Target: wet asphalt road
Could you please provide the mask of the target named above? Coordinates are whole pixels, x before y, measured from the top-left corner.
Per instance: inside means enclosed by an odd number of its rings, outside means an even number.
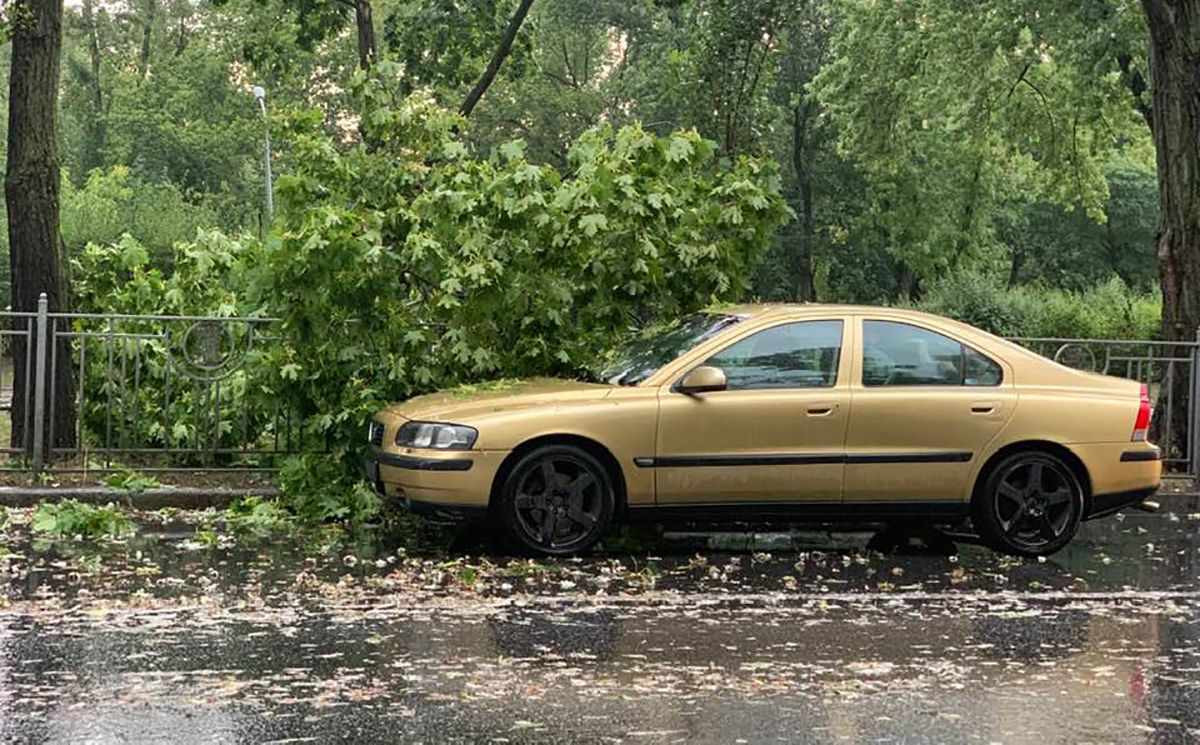
[[[1194,497],[1165,497],[1165,511],[1088,524],[1070,549],[1044,563],[1009,560],[967,543],[883,554],[865,549],[863,535],[813,536],[798,550],[696,551],[665,546],[548,565],[491,556],[461,558],[444,550],[396,554],[388,538],[304,553],[292,542],[200,547],[182,530],[166,526],[97,559],[11,540],[7,607],[0,604],[0,742],[267,742],[271,741],[438,742],[775,742],[1200,742],[1200,502]]]

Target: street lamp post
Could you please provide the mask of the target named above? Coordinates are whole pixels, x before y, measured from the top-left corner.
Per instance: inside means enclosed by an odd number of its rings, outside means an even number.
[[[261,86],[255,86],[253,90],[255,98],[259,104],[264,120],[264,163],[265,185],[265,204],[266,226],[270,225],[273,218],[273,191],[271,161],[271,153],[269,133],[269,126],[265,102],[265,89]]]

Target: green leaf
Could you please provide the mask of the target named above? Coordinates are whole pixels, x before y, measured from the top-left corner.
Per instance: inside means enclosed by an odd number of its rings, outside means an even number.
[[[685,161],[692,156],[694,149],[692,143],[687,139],[680,135],[672,135],[669,141],[666,152],[666,157],[669,162],[675,163]]]
[[[498,150],[502,158],[507,161],[514,161],[523,159],[526,146],[524,140],[519,139],[502,144]]]
[[[584,234],[590,237],[595,236],[598,232],[607,228],[608,223],[607,218],[602,214],[594,213],[580,217],[579,222],[579,227],[583,230]]]

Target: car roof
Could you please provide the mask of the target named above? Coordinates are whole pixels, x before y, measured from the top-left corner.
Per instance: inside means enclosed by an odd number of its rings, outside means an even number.
[[[881,306],[820,303],[744,303],[711,307],[711,312],[740,316],[744,318],[752,318],[770,315],[791,315],[828,313],[865,314],[884,313],[890,315],[895,315],[942,320],[952,320],[913,309]]]
[[[961,321],[914,309],[899,307],[841,304],[807,303],[745,303],[711,307],[709,312],[738,316],[744,320],[748,320],[775,317],[791,318],[827,314],[862,315],[874,316],[899,321],[923,322],[937,328],[952,329],[973,339],[985,338],[1029,352],[984,330]]]

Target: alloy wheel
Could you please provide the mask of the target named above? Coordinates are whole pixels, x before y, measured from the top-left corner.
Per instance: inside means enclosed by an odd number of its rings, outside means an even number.
[[[544,550],[563,551],[586,542],[601,525],[605,507],[604,498],[605,483],[602,475],[596,472],[593,466],[582,459],[568,454],[557,454],[544,457],[532,464],[519,476],[513,504],[516,524],[530,544]]]
[[[1036,458],[1018,461],[1007,468],[1001,475],[996,488],[994,506],[996,522],[1007,540],[1024,549],[1035,551],[1058,540],[1073,527],[1077,509],[1075,478],[1064,467],[1046,459]]]

